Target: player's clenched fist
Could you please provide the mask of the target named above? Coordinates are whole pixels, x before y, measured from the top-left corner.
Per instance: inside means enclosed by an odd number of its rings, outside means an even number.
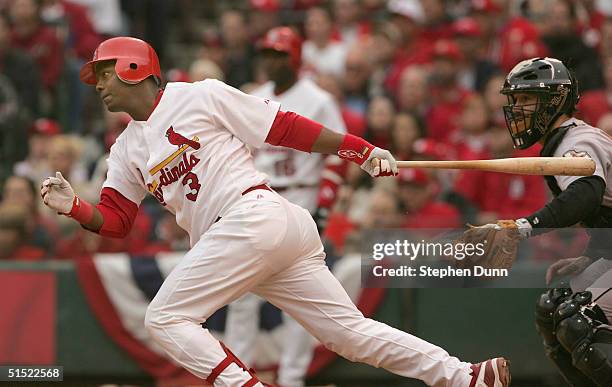
[[[376,147],[370,152],[368,159],[360,166],[360,167],[374,177],[398,175],[397,163],[395,159],[389,151]]]
[[[64,178],[60,172],[56,172],[55,177],[49,177],[44,180],[41,186],[41,197],[46,205],[59,213],[66,214],[70,213],[72,208],[75,197],[74,191],[68,181]]]
[[[338,152],[339,157],[345,159],[355,162],[364,170],[374,177],[390,176],[399,174],[396,160],[389,151],[376,147],[359,137],[347,134],[344,138]]]

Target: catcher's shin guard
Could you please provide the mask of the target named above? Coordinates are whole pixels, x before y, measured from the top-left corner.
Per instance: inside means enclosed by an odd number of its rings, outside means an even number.
[[[211,372],[209,376],[205,380],[212,385],[214,385],[214,382],[220,375],[230,364],[234,363],[244,370],[250,374],[251,378],[245,383],[240,387],[252,387],[259,383],[267,387],[275,387],[275,386],[265,383],[259,380],[256,376],[254,370],[246,367],[223,343],[224,342],[219,342],[226,354],[226,358],[219,363]]]
[[[570,353],[559,343],[555,334],[553,317],[555,311],[560,304],[572,296],[572,292],[570,288],[556,288],[549,290],[541,295],[536,305],[535,321],[537,330],[542,338],[546,355],[550,358],[568,384],[574,387],[587,387],[592,386],[591,380],[580,371],[572,365],[572,358]]]
[[[590,304],[591,298],[590,292],[582,292],[576,294],[573,298],[564,302],[557,310],[554,315],[556,336],[559,342],[571,355],[573,365],[591,380],[591,385],[612,387],[612,328],[597,305]]]
[[[536,311],[535,316],[536,328],[544,340],[544,343],[548,345],[553,345],[558,343],[554,332],[554,322],[553,318],[555,311],[559,305],[572,296],[572,290],[569,288],[555,288],[549,290],[541,295],[536,304]]]

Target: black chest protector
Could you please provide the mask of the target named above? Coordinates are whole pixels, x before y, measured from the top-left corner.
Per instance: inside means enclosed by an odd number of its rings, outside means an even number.
[[[545,157],[552,157],[569,129],[576,126],[574,123],[569,125],[560,127],[554,132],[550,136],[546,141],[540,153],[540,156]],[[556,198],[562,191],[559,186],[554,176],[546,175],[548,176],[544,176],[547,184],[549,188]]]

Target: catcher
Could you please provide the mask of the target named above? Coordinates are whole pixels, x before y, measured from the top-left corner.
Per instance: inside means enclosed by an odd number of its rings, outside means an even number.
[[[573,75],[560,60],[550,58],[533,58],[518,63],[506,77],[501,93],[508,97],[508,105],[504,106],[506,124],[516,148],[525,149],[538,142],[543,146],[540,156],[571,157],[589,157],[597,163],[594,175],[585,177],[567,176],[546,176],[546,182],[555,197],[543,208],[524,218],[469,228],[462,237],[462,241],[487,240],[488,247],[483,260],[487,266],[509,268],[515,259],[518,241],[551,230],[580,224],[588,228],[590,238],[588,246],[582,257],[563,259],[550,266],[547,275],[548,284],[557,276],[574,274],[569,287],[551,289],[542,295],[537,304],[536,317],[537,328],[543,338],[547,355],[555,364],[568,383],[573,386],[612,386],[612,290],[612,237],[606,230],[612,227],[612,139],[603,131],[575,118],[574,114],[579,97],[577,83]],[[473,259],[461,264],[475,264]]]

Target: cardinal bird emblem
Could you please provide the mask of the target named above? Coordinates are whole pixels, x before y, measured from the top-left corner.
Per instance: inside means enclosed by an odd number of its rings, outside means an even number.
[[[172,125],[166,132],[166,136],[171,144],[175,145],[179,147],[184,146],[182,145],[187,145],[196,150],[200,148],[200,143],[194,140],[191,140],[174,131]]]

